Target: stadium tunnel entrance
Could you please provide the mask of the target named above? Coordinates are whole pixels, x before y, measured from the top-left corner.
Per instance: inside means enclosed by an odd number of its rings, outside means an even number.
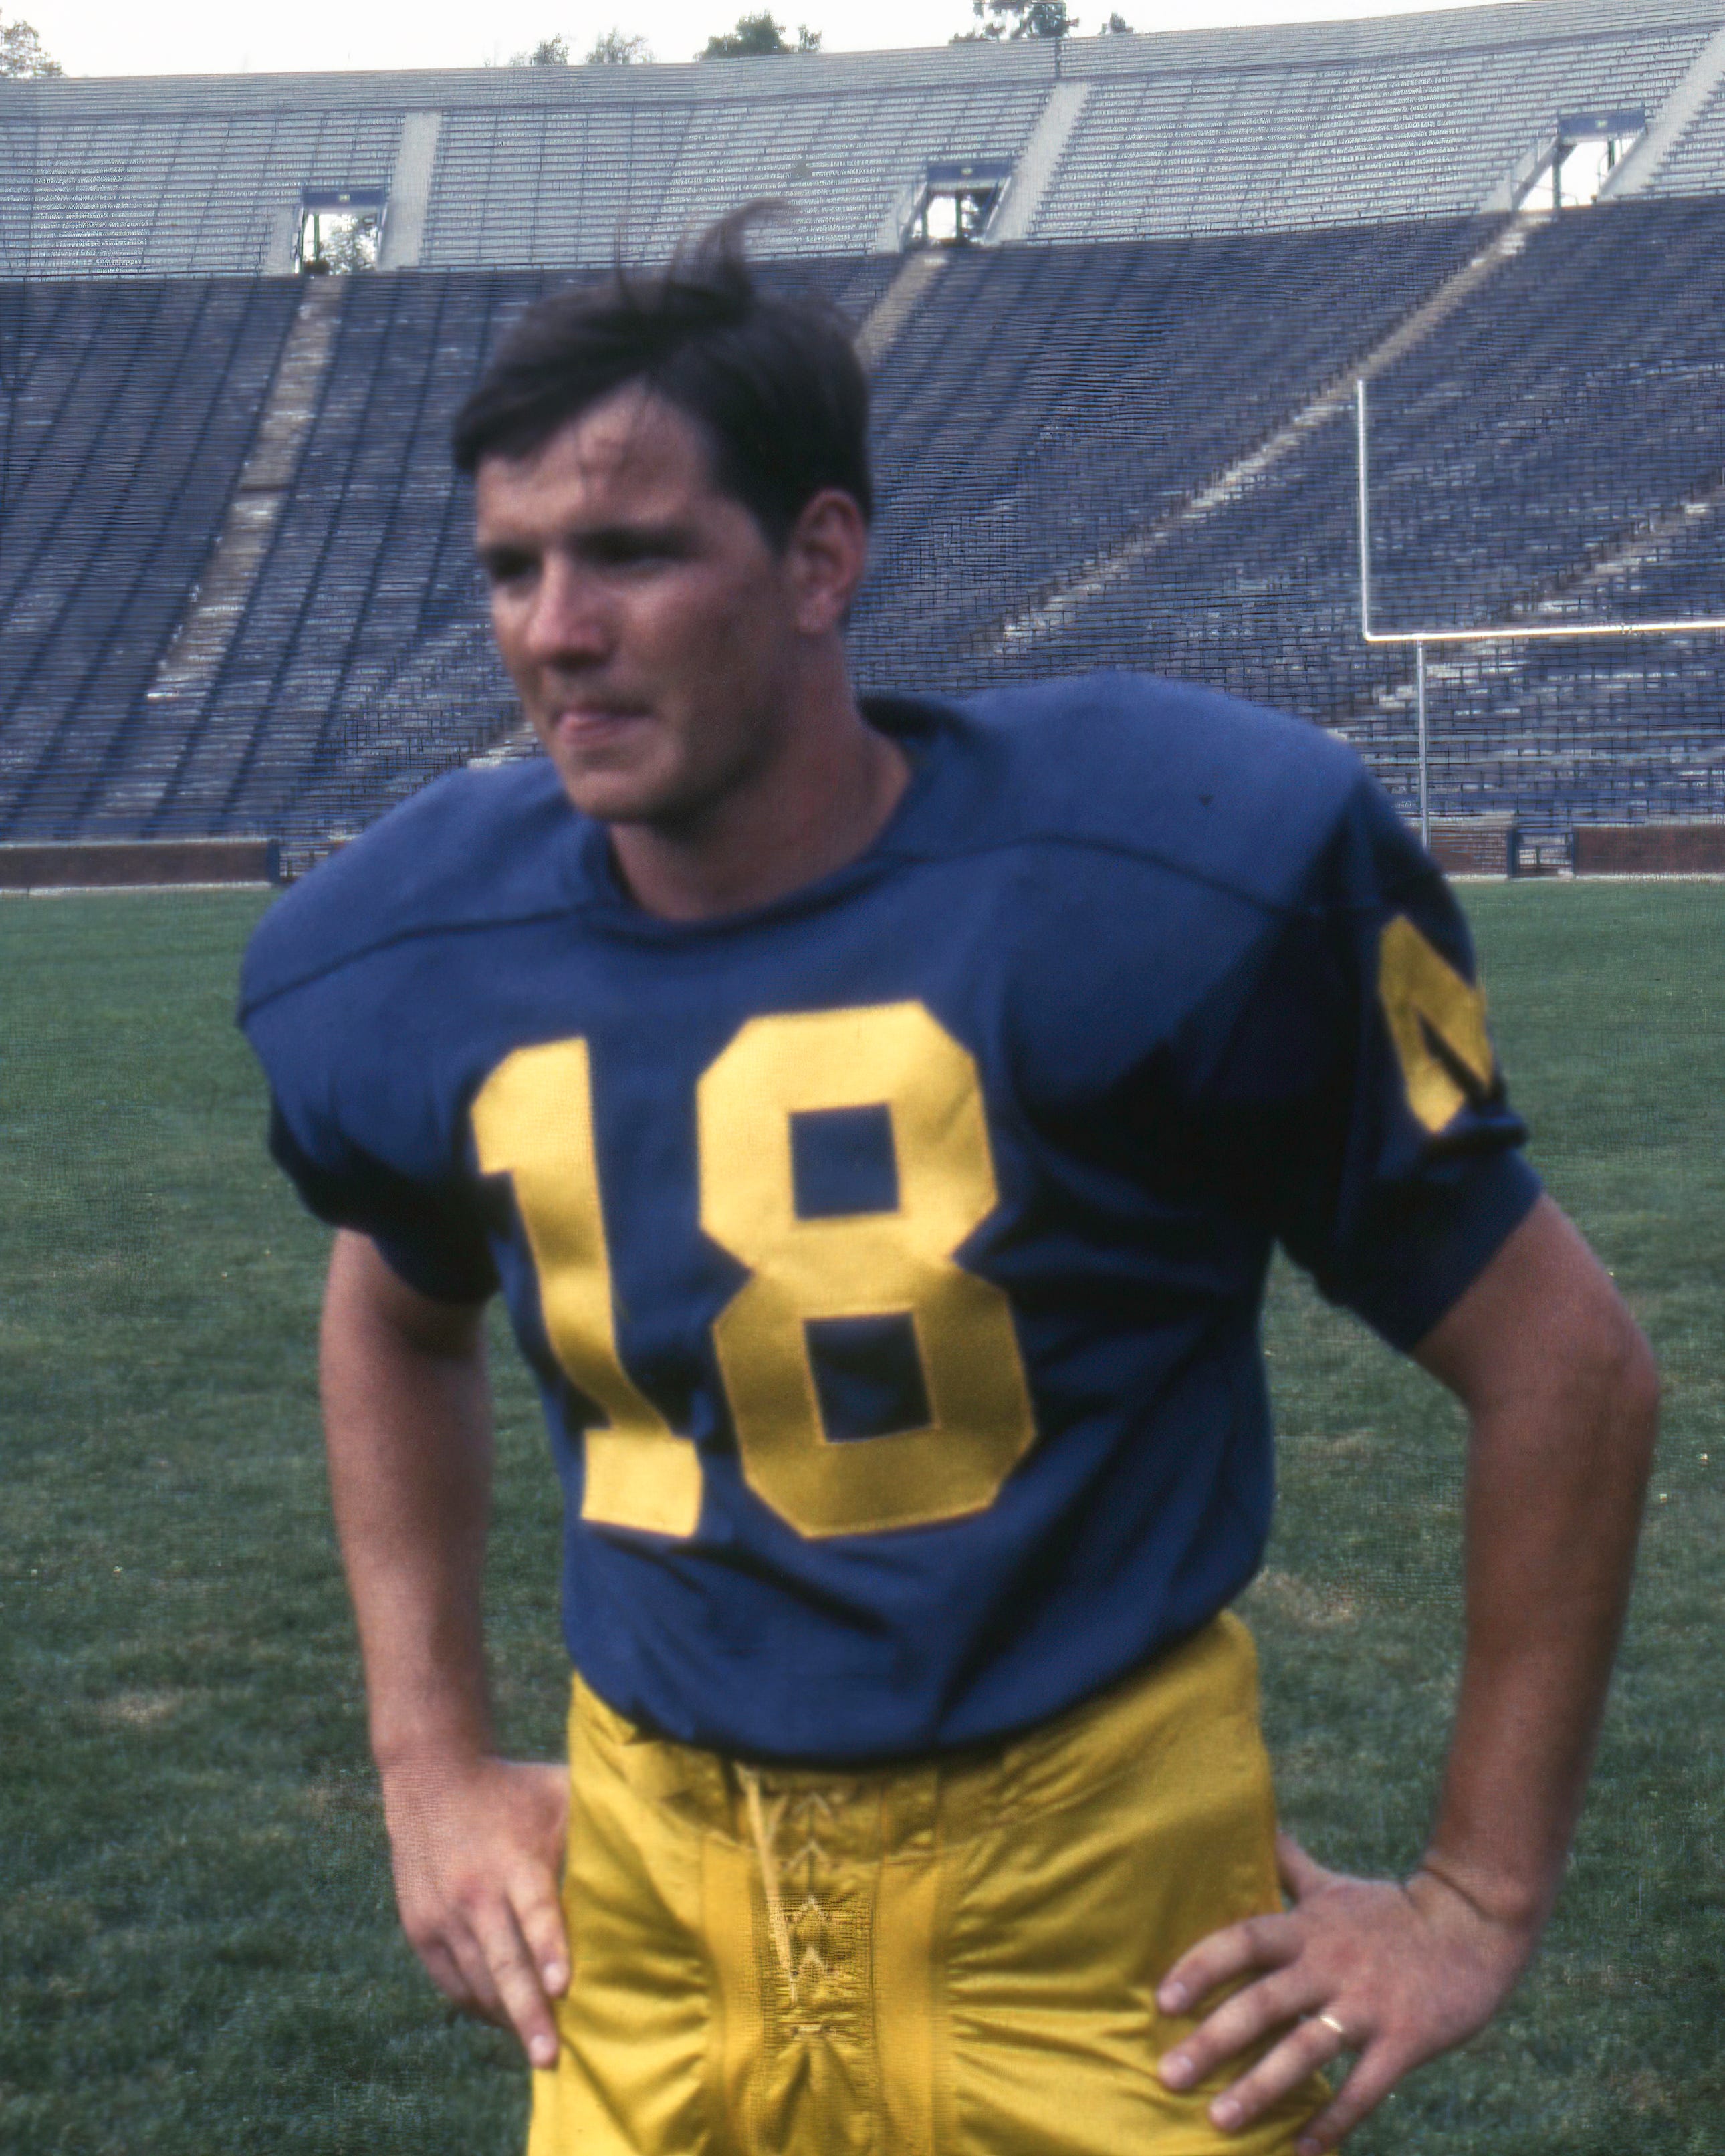
[[[292,252],[292,265],[295,275],[352,274],[377,268],[388,203],[388,190],[377,187],[324,188],[302,188]]]
[[[1646,115],[1640,106],[1559,115],[1545,173],[1536,175],[1534,187],[1548,173],[1550,183],[1550,206],[1554,209],[1585,206],[1595,201],[1620,162],[1645,131]]]
[[[1012,181],[1015,163],[1008,157],[978,157],[931,161],[916,196],[903,243],[906,249],[967,245],[984,238]]]

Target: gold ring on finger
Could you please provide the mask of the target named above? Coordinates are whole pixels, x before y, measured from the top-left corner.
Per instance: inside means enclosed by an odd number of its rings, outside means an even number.
[[[1353,2049],[1352,2041],[1340,2021],[1329,2011],[1320,2011],[1313,2018],[1332,2032],[1344,2049]]]

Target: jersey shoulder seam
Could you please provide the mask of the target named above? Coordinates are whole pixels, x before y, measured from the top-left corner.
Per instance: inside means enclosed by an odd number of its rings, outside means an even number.
[[[537,906],[514,912],[501,912],[475,920],[442,920],[410,924],[380,935],[366,943],[320,961],[241,1001],[239,1014],[243,1023],[267,1005],[354,964],[393,947],[428,937],[480,933],[560,918],[583,911],[582,903],[566,901],[554,905]]]
[[[1156,847],[1090,833],[1046,829],[1025,831],[968,847],[944,848],[937,852],[901,844],[876,856],[883,864],[932,870],[949,862],[983,858],[989,855],[1048,848],[1110,855],[1156,868],[1251,906],[1265,914],[1286,919],[1312,910],[1310,900],[1275,897],[1218,872],[1209,871]],[[243,1021],[275,1001],[383,951],[431,937],[481,933],[580,914],[590,909],[591,901],[576,900],[469,921],[439,920],[408,925],[322,961],[242,1002],[240,1014]],[[1324,831],[1326,844],[1338,819],[1332,818]]]
[[[988,855],[1045,847],[1106,855],[1154,867],[1255,906],[1263,912],[1287,917],[1309,909],[1306,901],[1296,898],[1279,898],[1252,888],[1219,872],[1209,871],[1153,846],[1093,834],[1045,830],[1024,832],[970,847],[944,849],[937,853],[905,849],[895,850],[891,858],[910,865],[935,868],[947,861],[981,858]]]

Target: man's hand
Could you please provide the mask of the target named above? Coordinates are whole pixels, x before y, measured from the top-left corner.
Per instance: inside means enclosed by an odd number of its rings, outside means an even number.
[[[515,2030],[533,2066],[554,2066],[559,2049],[551,2004],[569,1981],[569,1953],[557,1890],[567,1816],[567,1772],[564,1767],[485,1758],[465,1762],[438,1757],[396,1763],[382,1770],[382,1789],[399,1910],[405,1933],[434,1983],[459,2010]]]
[[[1177,2091],[1192,2087],[1219,2064],[1281,2032],[1280,2041],[1209,2107],[1212,2122],[1224,2131],[1236,2131],[1346,2051],[1357,2061],[1335,2098],[1304,2130],[1296,2145],[1300,2156],[1332,2149],[1414,2068],[1479,2031],[1505,1999],[1533,1953],[1538,1927],[1491,1917],[1438,1875],[1420,1871],[1406,1885],[1327,1871],[1285,1833],[1278,1837],[1278,1862],[1294,1907],[1238,1923],[1200,1942],[1170,1970],[1158,1994],[1164,2013],[1186,2013],[1224,1983],[1251,1977],[1160,2062],[1163,2080]]]

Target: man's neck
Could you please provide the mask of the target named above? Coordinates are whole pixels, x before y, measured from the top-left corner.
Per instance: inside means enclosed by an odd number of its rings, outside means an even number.
[[[734,789],[698,820],[673,828],[644,824],[613,824],[611,836],[616,866],[632,896],[646,911],[665,919],[694,921],[749,910],[818,880],[865,853],[891,816],[909,782],[909,765],[901,750],[867,723],[848,690],[814,723],[794,727],[783,752],[750,782]]]

